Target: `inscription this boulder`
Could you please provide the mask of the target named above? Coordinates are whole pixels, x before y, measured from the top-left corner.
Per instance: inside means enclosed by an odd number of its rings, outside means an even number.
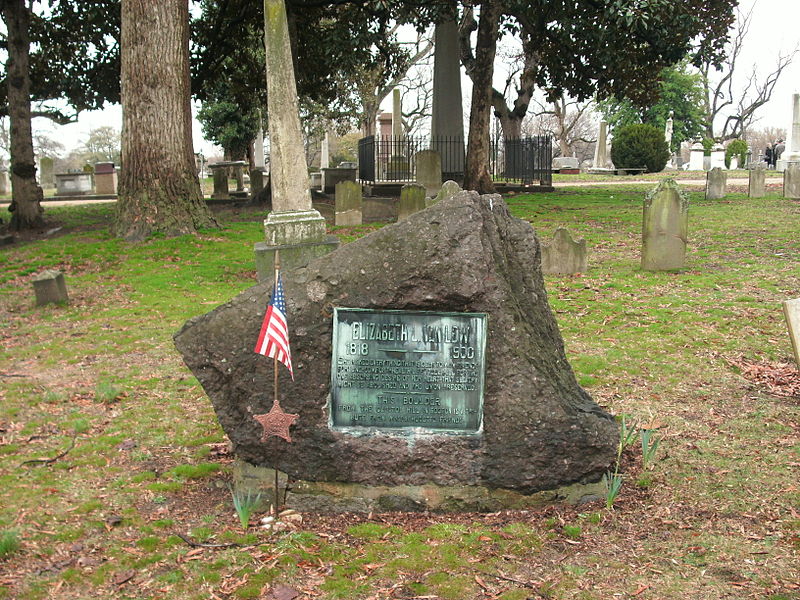
[[[261,428],[252,415],[266,412],[272,402],[272,365],[253,352],[271,285],[257,284],[209,313],[189,320],[175,336],[176,346],[205,389],[238,457],[253,464],[277,468],[295,480],[355,484],[359,486],[463,486],[528,494],[576,483],[597,482],[614,460],[618,434],[616,423],[578,384],[565,355],[563,341],[548,303],[541,273],[539,243],[530,224],[512,217],[500,196],[480,196],[474,192],[462,192],[396,224],[385,227],[285,275],[284,280],[295,376],[293,383],[286,369],[280,369],[281,402],[285,412],[298,414],[290,445],[277,437],[261,443]],[[400,429],[337,426],[337,421],[355,422],[343,407],[335,421],[331,416],[333,310],[355,309],[468,313],[485,316],[485,368],[481,417],[457,433],[410,426]],[[441,337],[441,342],[473,339],[478,326],[471,322]],[[349,326],[350,336],[368,343],[368,329],[363,324]],[[449,351],[449,359],[470,362],[469,349]],[[367,378],[370,365],[350,360],[349,369],[362,368]]]

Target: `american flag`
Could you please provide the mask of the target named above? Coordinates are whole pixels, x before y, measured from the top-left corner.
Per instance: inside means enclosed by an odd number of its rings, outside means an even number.
[[[285,313],[286,309],[284,293],[281,279],[279,275],[268,306],[254,352],[273,358],[276,358],[288,368],[293,380],[293,373],[289,343],[288,327]]]

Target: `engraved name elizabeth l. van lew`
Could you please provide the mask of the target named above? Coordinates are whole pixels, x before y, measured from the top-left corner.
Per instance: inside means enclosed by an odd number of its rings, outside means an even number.
[[[473,313],[437,313],[418,311],[377,311],[339,308],[335,310],[332,373],[331,423],[334,427],[419,428],[460,433],[473,433],[481,430],[482,414],[486,315]]]

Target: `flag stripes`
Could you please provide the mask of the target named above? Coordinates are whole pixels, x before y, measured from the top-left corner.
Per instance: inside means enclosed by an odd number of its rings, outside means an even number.
[[[255,352],[278,360],[287,367],[293,379],[293,372],[289,340],[288,326],[285,314],[285,301],[281,279],[279,274],[278,279],[265,315],[255,348]]]

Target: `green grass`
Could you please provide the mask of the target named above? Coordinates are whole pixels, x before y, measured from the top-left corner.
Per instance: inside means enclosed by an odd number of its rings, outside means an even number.
[[[589,599],[632,596],[659,598],[773,597],[796,600],[800,543],[800,493],[795,487],[800,459],[800,404],[747,379],[731,361],[743,359],[767,366],[792,361],[780,302],[800,291],[800,205],[773,195],[755,201],[733,193],[722,202],[706,202],[700,193],[691,192],[687,269],[680,273],[646,273],[639,269],[643,186],[628,184],[611,188],[559,188],[553,194],[515,195],[506,199],[513,214],[531,223],[543,243],[562,225],[589,244],[589,271],[579,276],[545,276],[546,295],[564,338],[567,356],[579,380],[603,407],[640,425],[658,421],[661,444],[650,469],[643,470],[639,439],[624,453],[622,490],[609,511],[601,498],[588,505],[494,515],[351,516],[303,523],[298,529],[272,533],[252,526],[245,537],[230,498],[226,441],[207,398],[174,349],[170,336],[189,318],[208,311],[255,283],[252,246],[263,237],[262,213],[222,214],[223,230],[130,245],[109,235],[110,204],[46,210],[68,228],[64,235],[0,250],[0,305],[4,338],[0,355],[0,598],[96,597],[145,598],[262,598],[274,584],[312,590],[320,599],[385,597]],[[49,267],[66,272],[71,304],[35,308],[30,289],[31,275]],[[377,229],[379,225],[330,229],[346,243]],[[57,456],[75,435],[76,446],[53,464],[20,466],[22,461]],[[177,534],[199,543],[257,544],[247,548],[191,548]],[[114,579],[132,568],[135,578],[118,586]]]

